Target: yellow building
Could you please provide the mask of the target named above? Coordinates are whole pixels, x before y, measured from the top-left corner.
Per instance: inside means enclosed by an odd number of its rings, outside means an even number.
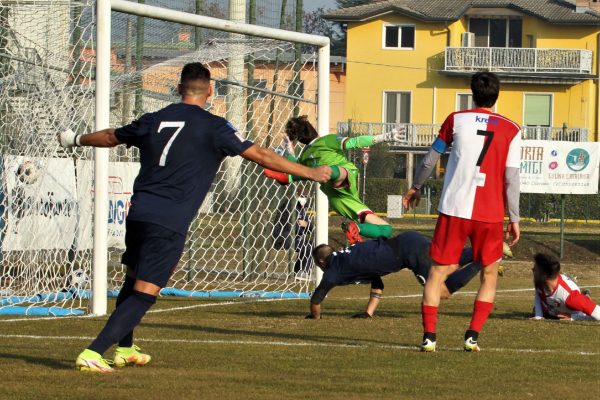
[[[356,122],[373,123],[368,129],[386,129],[397,123],[409,124],[409,142],[416,147],[428,146],[447,115],[454,111],[472,107],[468,78],[474,71],[493,71],[500,77],[502,84],[496,111],[522,125],[524,138],[599,141],[599,102],[600,93],[598,62],[600,54],[600,13],[597,0],[573,2],[564,0],[471,1],[463,0],[428,1],[424,0],[387,0],[331,12],[324,18],[347,24],[347,75],[344,119]]]

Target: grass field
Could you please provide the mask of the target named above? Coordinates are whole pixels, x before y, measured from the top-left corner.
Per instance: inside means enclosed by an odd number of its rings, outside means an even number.
[[[420,353],[417,348],[421,338],[420,302],[421,290],[410,272],[404,271],[387,277],[385,295],[377,314],[372,320],[353,320],[348,316],[364,310],[369,289],[365,285],[335,288],[323,304],[323,320],[304,320],[308,310],[308,300],[265,301],[254,299],[241,299],[233,301],[161,299],[136,332],[136,342],[155,358],[151,364],[142,368],[128,368],[111,375],[83,374],[73,368],[75,358],[103,326],[106,318],[36,319],[0,318],[0,399],[140,399],[345,399],[596,399],[600,398],[600,322],[529,321],[533,301],[529,258],[532,251],[556,249],[556,235],[531,229],[516,250],[516,261],[506,261],[506,276],[500,279],[496,306],[480,337],[481,354],[468,354],[461,350],[463,333],[469,323],[476,281],[442,304],[438,326],[438,352],[431,354]],[[600,242],[597,229],[570,230],[565,250],[564,271],[576,277],[580,286],[590,288],[592,297],[600,301]]]

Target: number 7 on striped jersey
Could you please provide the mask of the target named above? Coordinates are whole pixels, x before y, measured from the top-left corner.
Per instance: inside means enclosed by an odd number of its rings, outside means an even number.
[[[166,162],[167,155],[169,151],[172,144],[185,125],[185,121],[162,121],[159,126],[157,133],[160,133],[162,129],[167,128],[177,128],[165,146],[162,152],[159,162],[159,166],[165,166]]]
[[[490,146],[494,136],[494,132],[491,131],[477,130],[477,135],[484,136],[485,136],[484,143],[482,150],[477,161],[476,166],[481,166],[481,165]]]

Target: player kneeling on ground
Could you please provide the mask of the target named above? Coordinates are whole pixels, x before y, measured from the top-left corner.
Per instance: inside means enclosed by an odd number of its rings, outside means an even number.
[[[313,255],[316,263],[324,272],[321,282],[315,290],[310,301],[310,314],[305,318],[312,319],[320,319],[321,315],[320,305],[329,291],[336,286],[352,284],[371,284],[370,298],[365,312],[353,316],[353,318],[372,318],[382,296],[384,285],[381,277],[394,272],[407,268],[412,271],[420,284],[424,285],[432,264],[429,254],[430,240],[418,232],[409,231],[400,234],[392,239],[380,238],[359,243],[337,252],[330,245],[322,244],[314,248]],[[463,267],[451,274],[442,286],[442,297],[446,298],[467,284],[481,270],[481,264],[472,262],[472,252],[470,248],[465,248],[462,253],[460,263]]]
[[[388,223],[373,213],[359,198],[357,182],[359,171],[357,167],[345,157],[344,151],[355,148],[366,148],[378,143],[400,141],[404,133],[404,127],[379,135],[367,135],[351,138],[331,134],[320,137],[305,115],[289,119],[286,125],[286,145],[289,159],[304,165],[312,167],[327,165],[331,167],[332,171],[331,179],[327,183],[321,184],[320,189],[328,198],[332,209],[350,221],[342,223],[342,227],[350,245],[362,240],[360,235],[371,238],[384,237],[391,237],[392,229]],[[264,172],[267,177],[277,180],[280,184],[287,184],[305,178],[279,173],[265,169]],[[304,144],[304,148],[297,159],[294,154],[294,140]]]
[[[531,319],[537,320],[546,319],[577,320],[600,320],[600,307],[587,296],[581,293],[578,286],[566,275],[560,273],[561,268],[559,260],[554,256],[542,253],[534,254],[534,265],[532,269],[535,289],[534,308],[535,315]]]

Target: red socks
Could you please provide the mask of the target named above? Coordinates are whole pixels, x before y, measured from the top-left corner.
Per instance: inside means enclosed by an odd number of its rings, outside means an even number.
[[[480,332],[483,327],[493,308],[494,303],[479,301],[475,300],[472,318],[469,329],[476,332]],[[435,333],[436,329],[436,324],[438,311],[438,307],[430,306],[422,304],[421,308],[422,312],[423,330],[424,332]]]
[[[475,300],[474,305],[472,319],[468,330],[472,330],[476,332],[480,332],[484,325],[493,308],[493,303]]]
[[[435,333],[436,327],[436,323],[438,311],[438,307],[430,306],[422,304],[421,308],[422,312],[423,328],[424,332]]]

